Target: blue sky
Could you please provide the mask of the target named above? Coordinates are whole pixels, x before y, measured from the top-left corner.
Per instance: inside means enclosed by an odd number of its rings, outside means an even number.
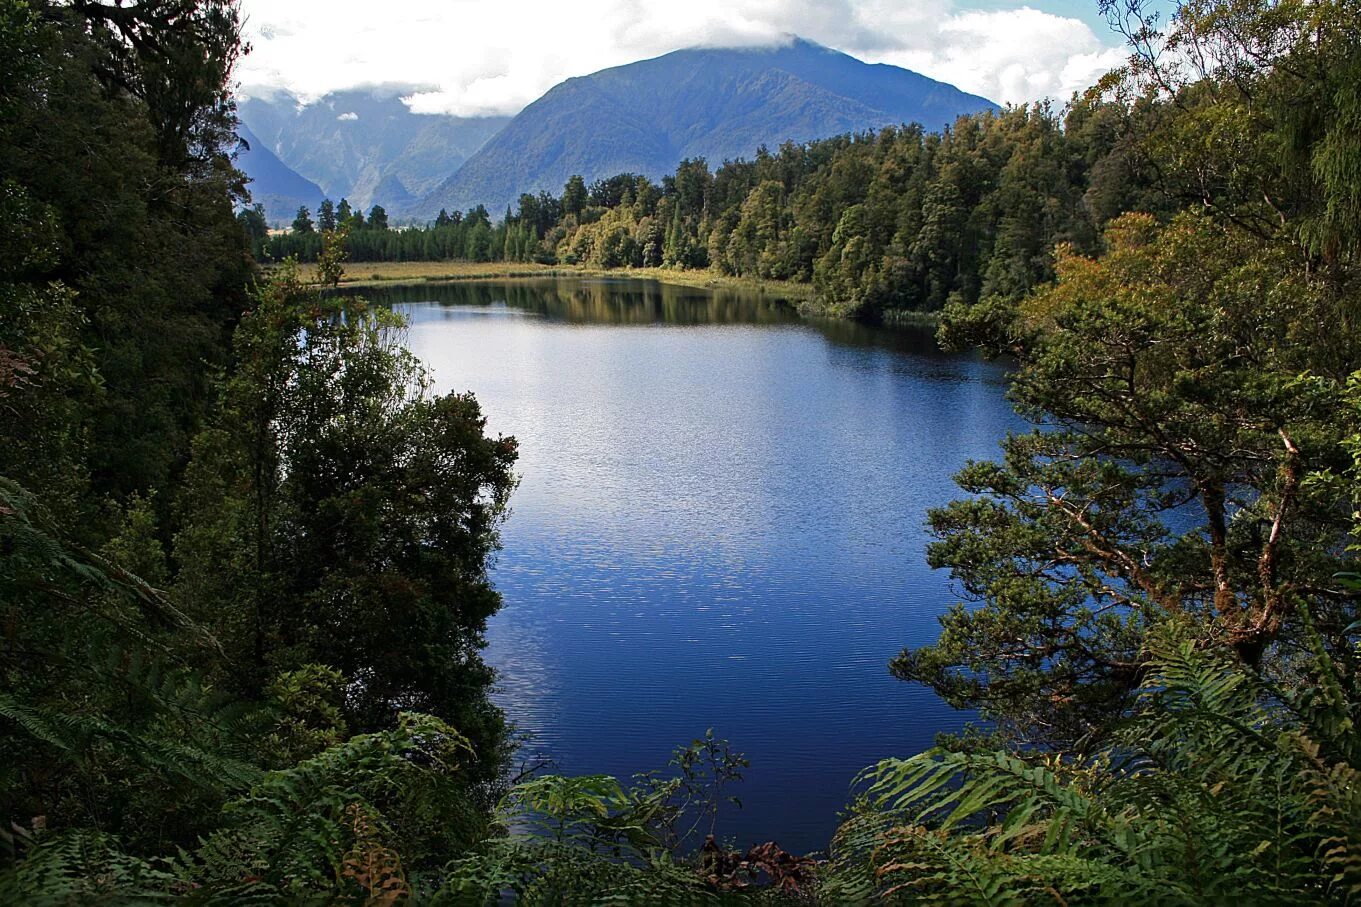
[[[1080,0],[1049,0],[1049,2],[1021,4],[1009,3],[1002,0],[983,0],[983,2],[968,3],[969,8],[988,10],[1002,10],[1013,9],[1020,5],[1027,5],[1055,15],[1077,19],[1086,23],[1095,32],[1104,32],[1107,27],[1105,20],[1100,14],[1097,3]]]
[[[1001,102],[1065,100],[1124,59],[1118,37],[1110,33],[1093,0],[1038,0],[1024,4],[995,0],[516,0],[383,0],[243,0],[247,37],[254,48],[237,73],[247,93],[284,87],[306,100],[332,90],[371,84],[404,84],[413,110],[468,115],[514,113],[561,80],[689,46],[757,46],[802,36],[869,61],[900,65]]]

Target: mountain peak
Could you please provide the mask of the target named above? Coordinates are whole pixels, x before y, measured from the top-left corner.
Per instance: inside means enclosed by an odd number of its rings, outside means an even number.
[[[760,145],[773,147],[788,140],[799,142],[913,122],[934,130],[953,122],[959,115],[997,108],[992,102],[900,67],[869,63],[802,37],[792,34],[787,40],[766,45],[727,47],[696,46],[566,80],[529,105],[446,182],[409,211],[417,217],[430,217],[441,208],[462,209],[481,204],[500,211],[525,192],[560,191],[568,176],[579,174],[589,181],[623,172],[637,172],[656,178],[672,171],[682,159],[704,157],[713,163],[753,154]]]

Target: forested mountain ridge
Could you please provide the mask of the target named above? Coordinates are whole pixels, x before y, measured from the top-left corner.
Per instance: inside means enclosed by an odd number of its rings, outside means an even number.
[[[407,86],[375,86],[333,92],[305,104],[287,91],[255,92],[240,102],[239,116],[244,127],[264,141],[264,146],[290,168],[323,188],[324,194],[336,199],[344,197],[362,209],[378,204],[395,211],[433,190],[509,121],[508,116],[464,117],[413,113],[400,98],[414,90]],[[240,164],[248,175],[263,180],[249,157]],[[270,210],[271,220],[290,221],[294,210],[278,217]],[[314,208],[320,195],[306,202]]]
[[[961,114],[997,108],[992,102],[898,67],[868,64],[812,42],[796,39],[786,46],[734,49],[693,48],[567,80],[527,107],[444,183],[408,211],[418,219],[432,219],[440,208],[463,209],[481,204],[498,213],[523,193],[557,189],[574,173],[590,181],[627,171],[659,179],[686,158],[705,158],[716,163],[754,155],[758,148],[913,122],[938,130]]]
[[[941,132],[901,126],[802,143],[791,142],[711,169],[705,160],[687,160],[658,182],[629,172],[592,182],[570,176],[560,194],[525,194],[499,223],[481,205],[466,212],[440,212],[431,228],[377,231],[357,222],[345,240],[353,260],[507,260],[586,265],[595,268],[637,267],[708,268],[737,277],[812,283],[818,312],[869,321],[891,320],[906,313],[939,312],[951,299],[968,305],[991,293],[1017,298],[1053,277],[1052,247],[1059,242],[1094,251],[1105,222],[1125,210],[1169,211],[1172,204],[1152,187],[1155,169],[1135,140],[1149,114],[1089,97],[1060,112],[1045,104],[963,115]],[[320,236],[293,233],[261,240],[261,254],[278,261],[291,254],[312,261],[321,248]]]

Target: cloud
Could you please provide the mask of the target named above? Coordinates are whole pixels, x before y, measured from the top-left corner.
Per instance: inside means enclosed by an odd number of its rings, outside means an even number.
[[[337,116],[336,119],[340,121],[357,121],[359,118],[358,114],[354,112],[346,112]]]
[[[784,41],[797,34],[873,62],[898,64],[1005,103],[1066,97],[1123,60],[1123,53],[1080,19],[1029,7],[980,10],[956,7],[953,0],[660,0],[522,0],[516,4],[476,0],[388,0],[379,15],[371,3],[346,0],[243,0],[247,38],[254,48],[237,74],[248,91],[259,94],[258,86],[284,87],[306,101],[334,90],[382,82],[424,85],[407,98],[417,112],[465,115],[513,114],[561,80],[690,46],[759,46]]]
[[[940,25],[941,40],[928,48],[917,48],[886,54],[884,61],[911,68],[1001,102],[1023,102],[1050,98],[1065,102],[1072,93],[1090,86],[1098,77],[1123,63],[1127,53],[1121,48],[1104,46],[1088,26],[1077,20],[1025,7],[1013,10],[967,12],[950,17]]]

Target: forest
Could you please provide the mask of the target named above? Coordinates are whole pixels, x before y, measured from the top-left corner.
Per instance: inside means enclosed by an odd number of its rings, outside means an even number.
[[[11,903],[860,904],[1354,903],[1361,895],[1361,37],[1358,1],[1185,0],[1165,19],[1135,0],[1104,9],[1129,40],[1129,61],[1058,115],[1042,106],[965,119],[940,136],[910,127],[795,146],[718,168],[691,161],[658,186],[631,175],[530,198],[496,224],[476,209],[418,231],[389,228],[382,210],[301,212],[290,235],[269,237],[238,170],[232,71],[245,49],[233,0],[0,0],[0,899]],[[789,854],[770,842],[735,851],[704,834],[747,763],[714,735],[680,744],[671,763],[637,779],[522,772],[481,651],[500,598],[487,573],[516,479],[517,440],[493,435],[472,395],[435,393],[421,363],[399,344],[395,313],[303,282],[288,255],[321,259],[323,279],[365,256],[404,256],[408,241],[420,254],[697,267],[814,283],[840,315],[880,319],[895,311],[940,311],[942,345],[1011,359],[1010,400],[1032,427],[957,475],[960,498],[930,511],[931,559],[969,600],[943,617],[937,642],[893,656],[889,671],[987,719],[979,728],[864,768],[838,831],[819,854]]]
[[[316,219],[302,208],[289,231],[271,235],[261,209],[240,213],[261,261],[316,260],[324,231],[342,226],[351,261],[529,261],[607,269],[633,267],[709,269],[737,277],[810,283],[817,291],[821,312],[870,321],[892,320],[898,312],[939,312],[950,300],[971,304],[986,296],[1018,297],[1054,277],[1050,251],[1061,243],[1092,253],[1107,222],[1128,210],[1170,214],[1178,204],[1154,189],[1149,149],[1138,140],[1157,116],[1145,106],[1129,107],[1093,90],[1060,113],[1039,104],[962,117],[945,133],[927,133],[915,125],[757,151],[752,160],[727,161],[713,171],[703,159],[686,161],[658,184],[639,174],[622,174],[587,185],[579,176],[570,179],[559,196],[526,194],[496,222],[484,207],[440,215],[433,224],[394,229],[381,206],[365,215],[324,201]]]

